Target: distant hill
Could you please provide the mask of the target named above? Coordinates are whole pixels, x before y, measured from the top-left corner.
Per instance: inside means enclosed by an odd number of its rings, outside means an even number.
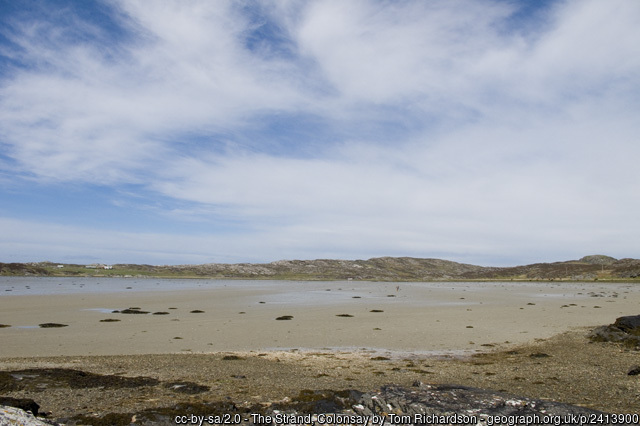
[[[0,275],[77,276],[144,276],[186,278],[210,278],[316,280],[342,280],[405,281],[497,280],[625,280],[640,280],[640,260],[627,258],[619,260],[605,255],[591,255],[577,260],[510,267],[485,267],[444,260],[404,257],[384,257],[365,260],[334,260],[328,259],[306,260],[284,260],[262,264],[241,263],[237,264],[217,264],[162,266],[123,264],[111,265],[113,269],[105,269],[100,265],[83,265],[55,264],[50,262],[28,263],[0,263]]]

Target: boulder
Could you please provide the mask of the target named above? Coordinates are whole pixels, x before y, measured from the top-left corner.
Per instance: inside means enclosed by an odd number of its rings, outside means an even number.
[[[13,426],[17,425],[32,426],[60,426],[59,424],[48,420],[35,417],[34,415],[19,408],[7,406],[0,406],[0,426]]]
[[[626,346],[633,347],[640,346],[640,315],[634,316],[626,316],[617,318],[613,324],[602,326],[595,328],[589,335],[590,340],[597,342],[610,342],[621,343]]]
[[[8,406],[18,408],[30,412],[37,417],[40,406],[32,399],[20,398],[16,398],[0,396],[0,406]]]
[[[640,336],[640,315],[636,315],[634,316],[626,316],[617,318],[613,325],[621,330],[626,333],[634,335]]]

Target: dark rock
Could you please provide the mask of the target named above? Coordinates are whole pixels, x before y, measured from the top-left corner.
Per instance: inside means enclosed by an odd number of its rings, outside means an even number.
[[[204,313],[204,311],[200,310],[194,310],[190,311],[190,313]]]
[[[0,324],[0,328],[7,328],[12,326],[10,325],[4,324]]]
[[[293,316],[289,315],[284,315],[286,316],[281,316],[276,318],[276,320],[292,320],[293,318]]]
[[[629,347],[635,347],[640,346],[640,315],[634,316],[626,316],[617,318],[613,325],[612,324],[595,328],[588,336],[593,342],[609,342],[620,343]]]
[[[227,355],[223,357],[222,360],[242,360],[243,358],[239,356],[235,355]]]
[[[370,311],[370,312],[375,313],[380,313],[384,312],[383,310],[375,309],[371,310]]]
[[[347,314],[339,314],[335,316],[342,317],[353,317],[353,315]]]
[[[153,315],[170,315],[168,314],[170,313],[161,311],[159,312],[154,312]]]
[[[534,358],[546,358],[551,356],[545,353],[541,353],[541,352],[539,353],[533,353],[529,355],[529,357]]]
[[[44,324],[39,324],[39,327],[42,328],[59,328],[65,327],[69,326],[65,324],[53,323],[42,323]]]
[[[31,399],[6,397],[0,396],[0,406],[9,406],[21,409],[25,411],[31,412],[35,416],[37,416],[40,407],[35,401]]]
[[[627,375],[633,376],[638,375],[640,375],[640,366],[636,365],[637,366],[634,366],[628,371]]]
[[[138,308],[130,308],[126,309],[119,311],[119,313],[124,314],[147,314],[151,313],[147,311],[143,311]],[[118,311],[114,311],[113,313],[118,313]]]
[[[638,336],[640,336],[640,315],[636,315],[634,316],[625,316],[617,318],[613,325],[621,330],[626,333]]]
[[[109,318],[107,319],[103,319],[99,321],[101,322],[118,322],[122,321],[120,319],[116,319]]]

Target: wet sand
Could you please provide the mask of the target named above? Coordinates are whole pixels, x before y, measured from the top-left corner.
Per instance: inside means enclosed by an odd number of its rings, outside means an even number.
[[[207,353],[229,351],[322,350],[375,351],[394,354],[470,353],[529,342],[575,329],[612,323],[618,316],[638,314],[640,303],[640,285],[619,283],[405,283],[345,282],[263,282],[253,285],[235,284],[231,281],[221,287],[178,290],[143,291],[142,284],[131,283],[131,289],[118,292],[92,292],[55,295],[11,295],[11,291],[0,295],[0,324],[11,325],[1,329],[0,357],[160,354],[192,352]],[[110,312],[134,307],[149,313],[144,315]],[[57,323],[67,325],[62,328],[38,328],[41,323]],[[276,320],[289,315],[290,320]],[[107,319],[120,321],[102,322]]]

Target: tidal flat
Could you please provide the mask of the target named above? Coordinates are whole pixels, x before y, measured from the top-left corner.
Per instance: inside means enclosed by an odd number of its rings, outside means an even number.
[[[640,386],[637,376],[627,376],[628,369],[638,362],[638,352],[612,343],[591,343],[585,336],[591,328],[612,323],[617,317],[638,314],[640,287],[627,283],[485,283],[471,282],[421,283],[249,281],[169,280],[134,280],[2,277],[0,284],[0,339],[0,371],[9,372],[27,369],[69,369],[104,375],[146,377],[159,381],[156,385],[136,388],[78,389],[63,386],[51,392],[35,387],[3,392],[7,396],[32,398],[56,419],[84,413],[129,412],[186,401],[233,401],[238,404],[267,404],[296,397],[301,391],[354,389],[369,391],[386,384],[449,383],[505,391],[513,394],[577,404],[609,412],[632,412],[638,409]],[[185,382],[202,386],[201,392],[190,394],[175,392],[165,384]],[[40,328],[37,324],[60,323],[66,327]]]

